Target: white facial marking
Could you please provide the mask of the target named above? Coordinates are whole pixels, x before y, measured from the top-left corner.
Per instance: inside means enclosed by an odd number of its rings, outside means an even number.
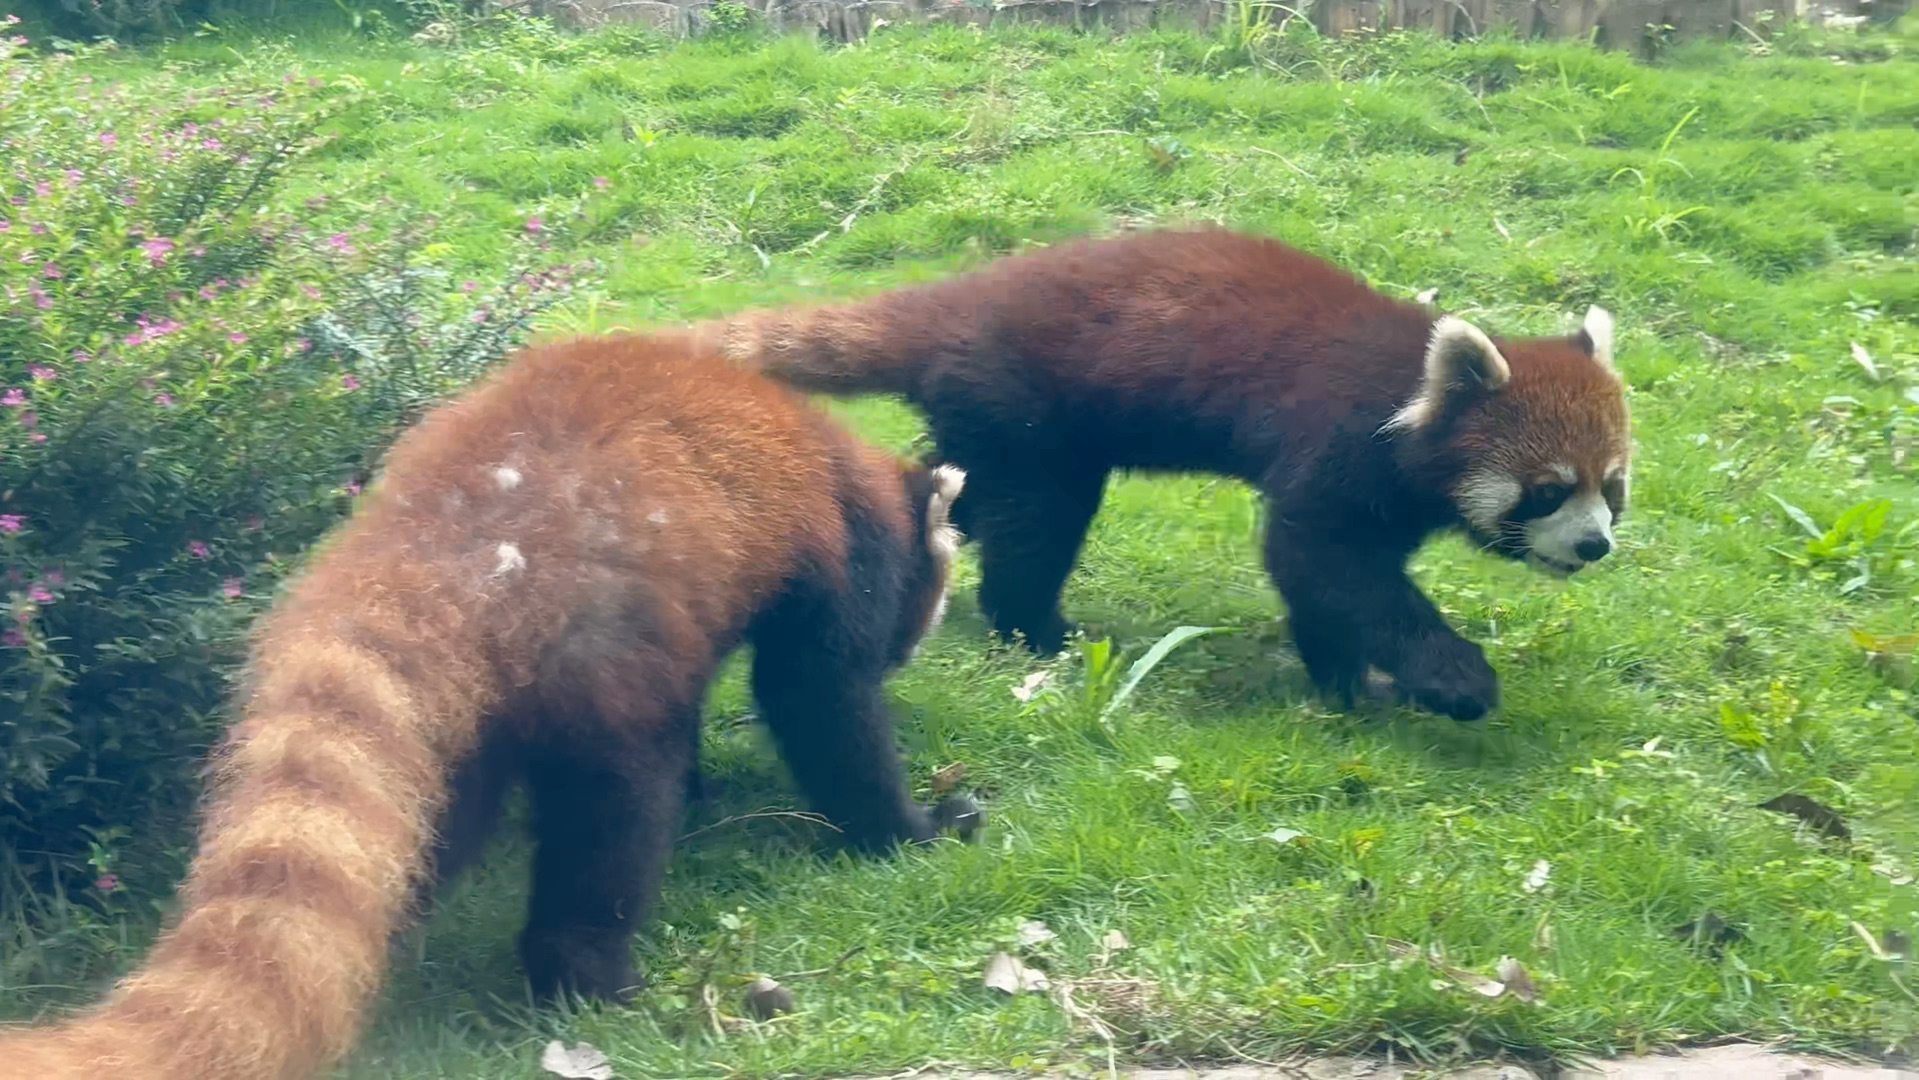
[[[522,475],[518,469],[503,465],[494,469],[492,474],[495,482],[502,492],[508,492],[514,490],[522,480]]]
[[[1486,390],[1496,391],[1507,385],[1511,377],[1510,365],[1485,333],[1468,321],[1447,314],[1434,321],[1423,364],[1423,382],[1419,392],[1381,426],[1382,433],[1405,429],[1416,430],[1431,422],[1441,409],[1448,394],[1476,384]]]
[[[1609,549],[1613,543],[1610,508],[1599,492],[1585,492],[1572,496],[1554,513],[1527,523],[1525,527],[1527,543],[1536,564],[1563,575],[1584,566],[1588,561],[1577,552],[1578,544],[1596,538],[1603,538]]]
[[[501,543],[496,550],[497,562],[494,572],[496,576],[523,569],[527,565],[525,557],[517,546],[511,543]]]
[[[1615,323],[1610,313],[1598,306],[1591,306],[1585,316],[1582,328],[1593,344],[1593,358],[1603,366],[1611,369],[1614,365],[1614,339]]]
[[[1556,463],[1546,467],[1547,471],[1551,472],[1560,482],[1569,485],[1575,485],[1577,481],[1577,471],[1572,466]]]
[[[1474,528],[1489,535],[1497,533],[1501,522],[1520,500],[1524,489],[1519,481],[1500,470],[1481,469],[1469,473],[1455,491],[1454,501],[1463,515]]]

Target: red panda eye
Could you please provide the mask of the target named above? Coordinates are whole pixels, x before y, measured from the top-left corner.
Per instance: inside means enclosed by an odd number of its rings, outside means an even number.
[[[1546,483],[1533,488],[1527,501],[1543,513],[1549,513],[1558,508],[1571,494],[1571,487],[1561,483]]]

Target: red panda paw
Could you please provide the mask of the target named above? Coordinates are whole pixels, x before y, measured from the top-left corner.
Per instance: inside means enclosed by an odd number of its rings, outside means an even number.
[[[1420,708],[1461,721],[1476,721],[1497,707],[1500,695],[1498,677],[1478,644],[1453,635],[1427,637],[1410,648],[1406,660],[1393,675],[1396,692]]]
[[[985,819],[984,811],[971,798],[961,795],[949,795],[932,807],[930,812],[936,829],[941,832],[951,831],[963,842],[971,842],[977,837]]]

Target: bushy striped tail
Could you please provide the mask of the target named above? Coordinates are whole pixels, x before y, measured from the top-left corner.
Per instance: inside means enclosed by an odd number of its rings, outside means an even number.
[[[417,655],[438,650],[412,633],[367,624],[366,609],[320,599],[330,583],[308,582],[303,591],[322,608],[347,609],[331,620],[296,602],[265,636],[244,720],[233,729],[219,752],[195,858],[181,893],[180,917],[106,1003],[72,1021],[24,1030],[0,1029],[0,1080],[72,1080],[110,1076],[142,1080],[289,1080],[314,1076],[350,1050],[384,981],[390,938],[407,912],[427,860],[436,811],[445,795],[448,750],[470,743],[482,703],[452,684],[460,658]],[[351,643],[334,628],[348,621],[357,639],[407,642],[407,670],[433,672],[430,685],[412,685],[382,651]]]
[[[921,290],[907,289],[845,304],[748,311],[694,325],[691,330],[702,345],[716,346],[728,360],[760,372],[803,391],[845,396],[862,393],[910,394],[927,357],[952,338],[941,333],[943,321],[917,309],[925,307]]]

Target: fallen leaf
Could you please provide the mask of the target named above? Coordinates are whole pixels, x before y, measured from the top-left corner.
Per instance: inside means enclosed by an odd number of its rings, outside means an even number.
[[[1107,931],[1101,940],[1101,949],[1108,954],[1124,950],[1130,948],[1130,941],[1124,933],[1116,929]]]
[[[1505,985],[1506,990],[1516,998],[1527,1003],[1535,1003],[1538,999],[1538,991],[1525,968],[1514,957],[1506,956],[1497,962],[1495,970],[1499,978]]]
[[[1190,793],[1183,783],[1174,781],[1168,794],[1168,802],[1175,811],[1181,813],[1187,813],[1193,811],[1194,803]]]
[[[1270,831],[1259,835],[1258,839],[1267,839],[1282,847],[1308,836],[1301,831],[1284,827],[1277,827]]]
[[[1839,839],[1850,839],[1850,831],[1837,811],[1804,795],[1789,792],[1759,805],[1759,808],[1798,817],[1826,836]]]
[[[1012,695],[1021,702],[1029,702],[1051,677],[1051,671],[1042,670],[1031,673],[1017,686],[1011,689]]]
[[[545,1046],[540,1063],[542,1069],[549,1074],[572,1080],[612,1080],[614,1072],[605,1055],[591,1044],[581,1043],[569,1049],[558,1040],[552,1040]]]
[[[1027,948],[1056,939],[1056,934],[1041,920],[1026,920],[1019,925],[1016,941],[1020,947]]]
[[[794,1011],[796,1003],[792,992],[775,980],[762,976],[748,986],[745,1001],[746,1011],[760,1021],[768,1020],[778,1015]]]
[[[1856,342],[1850,342],[1850,349],[1852,357],[1873,381],[1879,381],[1880,375],[1868,351]]]
[[[953,762],[937,770],[930,778],[930,789],[933,794],[943,794],[955,788],[966,773],[966,765],[962,762]]]
[[[1555,941],[1555,933],[1550,923],[1542,920],[1536,931],[1533,944],[1536,951],[1543,952],[1549,952],[1553,950]]]
[[[983,982],[987,988],[1000,991],[1009,995],[1016,995],[1023,992],[1048,990],[1049,983],[1044,972],[1027,966],[1006,952],[996,952],[989,960],[985,969]]]
[[[1551,865],[1545,858],[1536,861],[1532,869],[1526,876],[1521,884],[1523,891],[1534,894],[1544,888],[1550,877]]]

